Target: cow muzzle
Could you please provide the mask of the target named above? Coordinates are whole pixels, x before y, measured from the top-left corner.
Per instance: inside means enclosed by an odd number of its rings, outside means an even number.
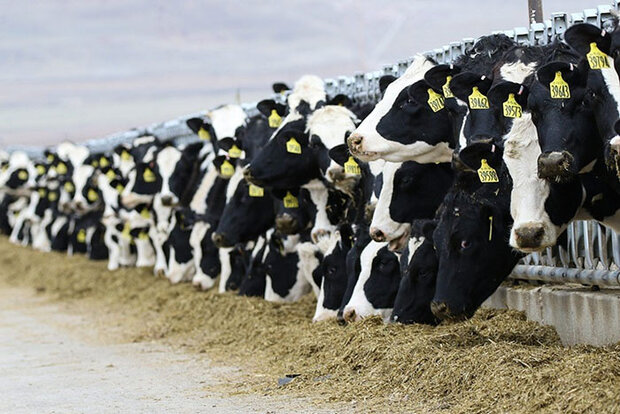
[[[230,247],[232,246],[223,233],[213,233],[212,236],[212,240],[216,247],[221,248]]]
[[[369,232],[370,236],[374,241],[379,242],[385,242],[386,240],[386,236],[384,232],[382,230],[375,227],[371,227]]]
[[[260,181],[253,176],[249,166],[243,170],[243,175],[245,180],[250,183],[256,185],[260,186],[264,186],[264,182]]]
[[[275,222],[277,231],[283,234],[296,234],[299,230],[299,224],[297,220],[288,213],[285,213],[276,217]]]
[[[519,249],[526,249],[527,252],[532,251],[542,248],[541,244],[543,240],[545,234],[545,230],[543,225],[539,224],[531,223],[533,224],[524,225],[514,229],[515,234],[516,246]]]
[[[164,195],[162,196],[161,197],[161,202],[163,206],[167,207],[171,207],[177,204],[177,202],[176,197],[175,197],[171,195]]]
[[[350,153],[354,156],[364,161],[372,161],[378,159],[378,154],[375,152],[369,152],[364,150],[364,138],[361,134],[357,133],[352,133],[347,139],[347,143]]]
[[[441,302],[433,301],[430,305],[431,311],[435,317],[443,321],[448,321],[452,322],[463,321],[467,319],[473,315],[473,312],[469,315],[465,312],[458,313],[453,311],[445,302]]]
[[[558,183],[563,183],[568,182],[575,178],[574,157],[566,151],[558,152],[544,153],[538,156],[538,176],[539,178]]]

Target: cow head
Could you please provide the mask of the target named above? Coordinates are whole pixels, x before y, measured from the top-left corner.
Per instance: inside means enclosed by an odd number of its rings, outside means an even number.
[[[372,161],[380,158],[395,162],[413,160],[420,162],[441,162],[449,159],[454,148],[450,115],[445,108],[446,103],[440,91],[435,91],[423,78],[424,74],[434,65],[422,56],[417,56],[412,64],[400,78],[394,80],[385,87],[382,100],[376,105],[374,109],[348,138],[347,143],[353,156],[364,161]],[[384,80],[383,85],[388,82]]]
[[[311,200],[309,192],[305,189],[292,189],[290,190],[273,190],[272,194],[277,201],[275,224],[276,230],[281,234],[287,235],[300,233],[312,226],[316,213],[316,207]]]
[[[72,176],[72,180],[74,188],[73,198],[70,206],[77,214],[84,214],[99,209],[102,205],[102,194],[98,185],[98,177],[99,171],[90,165],[84,164],[86,165],[81,165],[75,169]]]
[[[402,276],[395,301],[391,321],[405,324],[416,323],[421,323],[435,325],[439,322],[437,318],[431,311],[430,304],[435,294],[435,289],[438,266],[438,259],[433,244],[432,234],[437,223],[433,221],[418,221],[414,223],[416,227],[413,232],[406,249],[401,257],[401,269]]]

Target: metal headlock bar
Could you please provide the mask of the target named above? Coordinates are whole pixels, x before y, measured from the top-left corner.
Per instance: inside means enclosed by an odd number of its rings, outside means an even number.
[[[568,244],[566,248],[555,246],[542,253],[534,253],[529,255],[513,270],[512,278],[564,283],[570,282],[603,287],[620,287],[620,235],[593,221],[576,221],[569,225],[567,231]],[[612,10],[618,10],[620,0],[614,0],[613,5],[604,5],[570,14],[562,12],[552,13],[552,17],[541,23],[532,23],[530,27],[517,27],[511,30],[493,32],[493,34],[504,34],[521,45],[546,45],[556,36],[562,37],[567,28],[576,23],[589,23],[605,28],[612,17]],[[357,103],[375,103],[380,100],[379,79],[384,75],[401,76],[413,61],[412,57],[390,65],[386,65],[380,70],[365,73],[357,72],[352,76],[340,76],[335,79],[325,79],[326,92],[329,98],[344,93],[352,98]],[[193,142],[197,139],[185,123],[188,118],[205,116],[206,112],[200,112],[180,117],[176,119],[91,140],[84,143],[92,152],[108,152],[119,144],[128,143],[140,135],[151,134],[162,140],[173,140],[177,143]],[[467,50],[472,47],[476,39],[472,38],[465,38],[460,41],[426,52],[421,53],[439,63],[450,63]],[[24,150],[33,158],[42,157],[43,148],[12,146],[7,151]],[[241,105],[250,116],[256,113],[256,103],[247,103]],[[282,99],[282,95],[274,95],[274,99]]]

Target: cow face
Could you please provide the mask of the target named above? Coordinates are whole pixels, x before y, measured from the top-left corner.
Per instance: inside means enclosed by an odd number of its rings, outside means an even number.
[[[566,41],[585,58],[588,64],[579,67],[588,70],[588,102],[594,112],[598,128],[603,142],[605,159],[608,169],[620,177],[620,169],[618,169],[620,154],[620,138],[614,125],[616,121],[620,116],[620,79],[618,73],[620,66],[620,31],[617,27],[611,34],[595,26],[588,24],[578,24],[570,27],[565,34]]]
[[[402,163],[386,163],[383,172],[383,178],[381,190],[370,227],[370,234],[373,240],[380,242],[389,242],[389,250],[402,250],[407,242],[411,228],[411,221],[415,219],[432,218],[451,185],[454,176],[449,163],[435,164],[419,164],[412,161]]]
[[[585,103],[586,96],[587,74],[584,61],[579,67],[569,63],[559,62],[551,62],[537,70],[537,80],[533,83],[528,99],[528,107],[532,114],[532,119],[537,128],[539,141],[542,151],[538,159],[538,175],[542,178],[555,182],[563,183],[573,180],[580,171],[591,168],[601,149],[601,144],[592,110]]]
[[[122,203],[127,207],[132,208],[140,204],[150,204],[155,194],[161,190],[162,186],[162,179],[155,161],[151,161],[147,163],[140,162],[136,164],[135,168],[129,173],[127,185],[123,190],[122,195]]]
[[[311,227],[316,215],[316,206],[312,202],[309,192],[305,189],[295,189],[293,190],[273,190],[271,194],[278,200],[276,210],[275,227],[278,232],[285,235],[296,234]]]
[[[275,217],[274,202],[269,191],[243,180],[240,170],[231,179],[227,191],[227,201],[216,231],[212,236],[216,247],[229,247],[241,242],[246,242],[255,239],[273,225]]]
[[[351,297],[344,309],[343,315],[346,322],[356,321],[369,316],[380,315],[386,322],[390,317],[400,281],[399,256],[388,250],[387,243],[379,243],[372,240],[364,249],[360,257],[361,269]]]
[[[330,243],[324,257],[319,266],[315,271],[321,276],[320,289],[317,301],[313,322],[319,322],[325,320],[336,318],[344,296],[347,285],[347,278],[346,257],[353,243],[353,235],[349,224],[344,224],[335,232],[330,236]]]
[[[299,239],[299,236],[290,236],[282,237],[274,234],[270,239],[268,251],[264,259],[264,264],[266,271],[266,280],[265,299],[274,302],[291,302],[296,301],[309,292],[310,286],[307,280],[300,275],[300,258],[295,248]]]
[[[438,258],[433,246],[432,233],[435,228],[436,222],[423,222],[423,232],[414,231],[415,235],[410,238],[406,249],[401,257],[401,268],[402,276],[395,301],[391,321],[405,324],[418,323],[436,325],[439,321],[431,311],[430,304],[435,294],[435,289],[438,266]]]
[[[313,140],[312,145],[307,134],[299,130],[286,128],[277,132],[277,133],[261,150],[246,169],[245,174],[246,179],[256,185],[283,189],[300,187],[313,179],[321,176],[318,159],[318,152],[325,150],[320,143]]]
[[[79,214],[83,214],[98,209],[102,204],[102,194],[97,183],[99,172],[95,168],[90,165],[81,165],[73,171],[73,178],[74,192],[71,204],[72,209]]]

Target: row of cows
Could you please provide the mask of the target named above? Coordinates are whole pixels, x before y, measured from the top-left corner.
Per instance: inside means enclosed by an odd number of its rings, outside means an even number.
[[[313,321],[335,318],[350,322],[373,314],[397,322],[436,324],[445,319],[467,319],[494,292],[524,254],[564,244],[566,224],[575,219],[592,219],[620,231],[620,77],[620,31],[605,32],[593,25],[574,25],[565,34],[565,43],[558,40],[547,46],[521,46],[503,35],[485,36],[451,65],[440,65],[419,54],[401,77],[384,76],[380,81],[382,99],[375,105],[355,104],[348,96],[327,97],[322,79],[304,75],[290,91],[285,84],[274,84],[274,91],[284,98],[259,101],[258,114],[250,117],[237,105],[222,106],[186,123],[200,140],[180,147],[145,135],[104,154],[90,153],[86,147],[65,142],[35,161],[18,152],[2,155],[0,228],[12,241],[41,250],[85,254],[93,260],[107,260],[110,271],[123,266],[153,267],[155,275],[167,277],[172,283],[191,282],[201,289],[237,290],[241,295],[261,296],[270,301],[294,301],[311,292],[318,298]]]

